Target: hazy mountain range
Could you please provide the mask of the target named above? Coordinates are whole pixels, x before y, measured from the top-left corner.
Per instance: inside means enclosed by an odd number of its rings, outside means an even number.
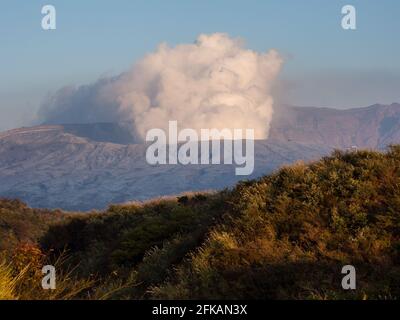
[[[382,105],[376,104],[368,107],[343,110],[325,108],[303,107],[281,107],[277,109],[272,122],[270,133],[270,138],[281,141],[290,140],[303,143],[307,143],[323,145],[336,148],[347,148],[353,146],[358,146],[358,148],[376,148],[381,149],[392,143],[400,142],[400,104],[394,103],[390,105]]]
[[[43,125],[30,128],[21,128],[0,133],[0,197],[19,198],[34,207],[61,208],[71,210],[86,210],[103,208],[112,203],[119,203],[134,200],[142,200],[164,195],[172,195],[187,191],[218,189],[231,186],[243,177],[234,175],[234,165],[172,165],[150,166],[145,159],[146,146],[138,142],[125,125],[116,123],[96,123],[92,124]],[[384,149],[388,144],[400,142],[400,103],[390,105],[373,105],[369,107],[345,110],[308,107],[281,107],[275,112],[268,140],[256,141],[255,168],[254,174],[248,178],[253,178],[266,174],[283,165],[299,160],[315,160],[335,149],[362,148]]]

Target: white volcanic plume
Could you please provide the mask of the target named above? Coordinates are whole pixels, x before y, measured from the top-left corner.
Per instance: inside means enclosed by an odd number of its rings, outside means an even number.
[[[167,130],[169,120],[177,120],[180,129],[191,128],[198,130],[205,128],[255,129],[255,138],[260,139],[267,138],[273,110],[273,100],[270,94],[271,86],[281,67],[282,59],[276,51],[272,50],[267,53],[258,53],[244,48],[241,41],[220,33],[208,35],[200,35],[194,44],[183,44],[172,48],[162,43],[155,52],[146,56],[132,67],[129,71],[111,79],[103,79],[90,86],[61,91],[42,108],[42,113],[48,122],[61,122],[64,114],[73,119],[75,112],[81,121],[100,121],[130,120],[134,125],[134,129],[143,139],[149,129],[156,128]],[[81,106],[77,111],[75,105]]]

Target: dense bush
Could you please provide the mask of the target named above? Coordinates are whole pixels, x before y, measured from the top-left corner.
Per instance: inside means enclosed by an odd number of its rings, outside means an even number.
[[[33,244],[39,237],[40,252],[45,254],[44,259],[54,259],[65,251],[70,258],[60,266],[65,275],[73,267],[74,288],[84,288],[71,298],[133,299],[166,298],[185,299],[213,298],[276,299],[392,299],[400,297],[400,146],[394,146],[386,153],[368,151],[350,152],[337,151],[315,163],[307,164],[299,163],[285,167],[273,174],[254,181],[243,181],[232,190],[209,194],[189,194],[174,198],[157,200],[142,204],[138,203],[111,206],[105,213],[69,214],[58,213],[62,218],[49,218],[48,212],[35,212],[18,202],[0,202],[0,230],[3,240],[0,247],[7,255],[25,240]],[[357,272],[357,290],[346,291],[341,288],[341,268],[347,264],[355,265]],[[11,283],[9,264],[1,263],[0,268],[0,281]],[[15,288],[9,287],[4,296],[16,296]]]
[[[54,211],[33,209],[29,208],[26,204],[18,200],[14,200],[0,199],[0,251],[5,252],[11,252],[15,246],[22,242],[30,243],[34,243],[47,231],[48,227],[51,223],[57,222],[62,220],[64,215],[59,211]]]
[[[213,229],[207,240],[177,271],[165,284],[151,288],[155,298],[242,298],[258,299],[327,298],[392,298],[400,296],[400,147],[392,147],[387,154],[365,151],[354,153],[335,152],[332,156],[310,165],[298,164],[283,168],[276,173],[256,181],[240,183],[232,193],[231,206],[224,222]],[[341,268],[347,264],[355,265],[357,271],[358,289],[349,293],[341,288]]]
[[[208,230],[209,226],[214,223],[216,218],[221,215],[224,205],[225,192],[214,194],[209,194],[202,197],[195,195],[186,195],[188,200],[184,203],[177,198],[161,199],[142,204],[113,205],[103,214],[88,214],[76,216],[72,216],[61,224],[52,225],[40,242],[45,251],[53,250],[57,253],[66,250],[72,256],[75,263],[80,265],[78,270],[84,275],[89,275],[95,271],[102,276],[112,272],[121,272],[121,268],[129,270],[141,261],[148,251],[160,246],[180,235],[195,239],[192,246],[196,246]]]

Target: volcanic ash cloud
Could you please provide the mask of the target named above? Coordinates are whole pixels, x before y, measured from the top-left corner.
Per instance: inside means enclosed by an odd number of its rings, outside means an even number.
[[[273,108],[273,100],[270,93],[271,86],[281,67],[283,61],[275,49],[263,54],[244,48],[242,41],[230,38],[227,34],[216,33],[209,35],[200,35],[194,44],[184,44],[172,47],[162,43],[156,50],[139,61],[128,71],[114,78],[103,79],[94,84],[71,90],[62,90],[45,107],[50,123],[52,118],[59,122],[63,114],[72,115],[76,113],[82,119],[117,119],[133,123],[135,132],[144,140],[148,130],[155,128],[167,130],[169,121],[176,120],[180,129],[191,128],[200,132],[200,129],[255,129],[255,139],[267,139]],[[79,111],[73,112],[74,105],[80,105]],[[62,112],[57,111],[57,104],[61,106]],[[96,111],[102,116],[97,118]],[[83,102],[81,98],[89,100]],[[91,108],[85,111],[86,106]]]
[[[244,48],[240,40],[234,39],[224,34],[213,34],[211,35],[200,35],[194,44],[184,44],[171,48],[164,44],[160,45],[157,51],[148,55],[134,66],[131,71],[119,79],[116,88],[118,92],[119,111],[132,120],[140,136],[144,137],[149,129],[156,128],[167,130],[169,120],[177,120],[180,128],[191,128],[199,131],[203,128],[230,129],[255,129],[255,138],[260,139],[267,138],[270,123],[273,111],[273,100],[270,94],[271,85],[280,70],[282,59],[276,51],[272,50],[267,53],[261,54]]]

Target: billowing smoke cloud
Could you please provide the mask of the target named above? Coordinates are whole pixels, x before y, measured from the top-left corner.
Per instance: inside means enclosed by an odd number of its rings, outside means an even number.
[[[156,51],[146,56],[129,71],[111,79],[103,79],[92,85],[81,87],[77,89],[69,88],[62,89],[43,106],[41,114],[47,122],[82,122],[131,120],[135,132],[144,139],[147,131],[153,128],[160,128],[167,131],[169,120],[177,120],[180,129],[191,128],[198,130],[204,128],[229,129],[240,128],[253,128],[257,139],[267,138],[272,112],[273,99],[270,94],[271,86],[281,67],[282,59],[276,51],[272,50],[267,53],[258,53],[244,48],[240,40],[231,38],[225,34],[216,33],[211,35],[200,35],[194,44],[183,44],[172,48],[163,43]]]

